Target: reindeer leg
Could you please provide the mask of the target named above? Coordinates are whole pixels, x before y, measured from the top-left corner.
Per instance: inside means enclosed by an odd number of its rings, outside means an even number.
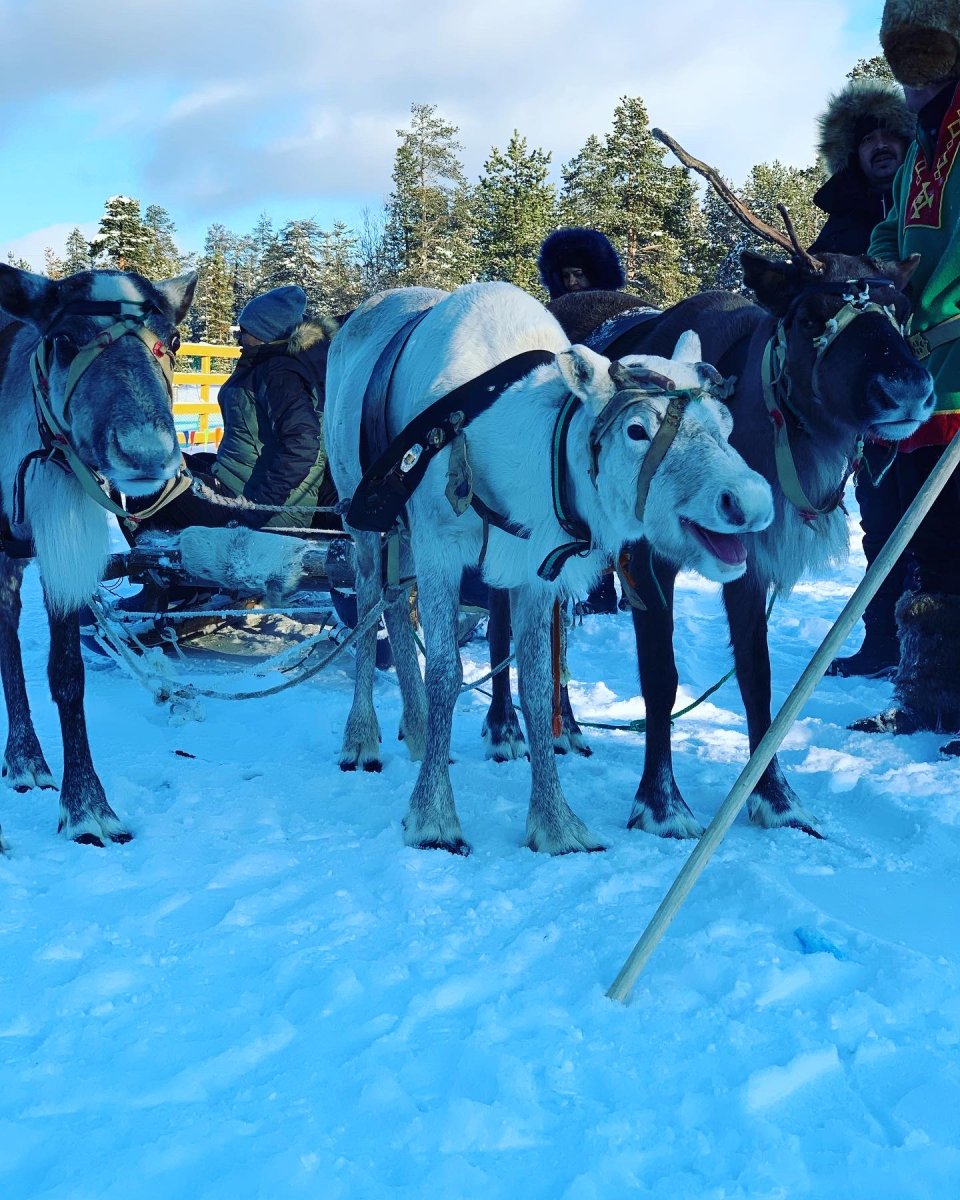
[[[134,836],[124,827],[108,802],[92,761],[84,715],[84,669],[81,655],[78,613],[54,614],[47,610],[51,637],[48,676],[51,694],[58,709],[63,740],[64,768],[60,799],[60,819],[58,830],[79,843],[103,847],[106,840],[124,844]]]
[[[381,771],[380,744],[380,731],[373,700],[373,685],[375,669],[377,632],[375,625],[358,638],[356,645],[355,684],[353,701],[344,730],[339,764],[342,771],[355,771],[358,767],[369,772]],[[381,596],[379,536],[373,534],[350,530],[355,542],[356,554],[356,587],[358,622],[375,607]]]
[[[751,755],[771,725],[771,679],[764,591],[749,575],[723,586],[723,594],[731,635],[737,678],[744,704],[748,725]],[[814,828],[815,820],[803,807],[784,775],[778,760],[775,756],[762,775],[748,801],[748,812],[751,820],[766,828],[787,827],[797,828],[815,837],[821,837]]]
[[[25,564],[0,553],[0,670],[8,718],[8,733],[2,770],[8,786],[21,793],[35,787],[55,789],[56,783],[42,753],[32,720],[26,688],[18,629],[22,605],[20,592]]]
[[[584,757],[591,757],[593,752],[585,737],[573,712],[567,684],[562,684],[560,691],[560,707],[562,723],[562,733],[554,739],[554,752],[562,755],[572,751]],[[568,675],[567,650],[567,639],[565,635],[562,645],[561,672],[562,676]]]
[[[492,698],[482,728],[482,737],[486,747],[486,757],[496,762],[503,762],[526,756],[526,743],[512,699],[509,667],[505,667],[491,681]],[[488,639],[491,668],[498,666],[509,656],[511,639],[510,600],[509,591],[497,588],[489,588],[489,604]]]
[[[398,597],[387,605],[384,614],[403,702],[399,736],[406,746],[411,761],[421,761],[424,753],[427,720],[426,693],[417,658],[417,649],[411,619],[408,591],[404,588]]]
[[[676,700],[678,680],[673,644],[673,614],[676,568],[658,559],[653,575],[648,544],[642,541],[633,548],[629,568],[636,591],[646,606],[645,611],[632,609],[641,689],[645,702],[646,720],[643,774],[637,790],[627,828],[637,828],[663,837],[680,838],[699,837],[704,831],[680,793],[672,770],[671,715]]]
[[[426,668],[427,720],[425,753],[403,825],[406,845],[423,849],[445,849],[454,854],[469,855],[471,848],[464,838],[456,811],[449,769],[450,744],[453,712],[463,677],[457,642],[457,625],[459,601],[459,570],[452,576],[415,550],[418,572],[419,601],[426,648]]]
[[[511,593],[512,611],[518,660],[520,697],[530,746],[532,787],[527,823],[525,844],[532,850],[555,854],[601,850],[605,847],[569,807],[563,795],[556,764],[551,726],[552,692],[550,638],[553,597],[543,588],[534,586],[513,589]]]

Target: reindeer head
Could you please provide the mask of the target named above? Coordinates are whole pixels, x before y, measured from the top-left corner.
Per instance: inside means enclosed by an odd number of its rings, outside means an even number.
[[[746,283],[778,321],[779,386],[784,406],[811,434],[844,435],[852,448],[858,434],[896,442],[910,436],[934,411],[933,379],[912,353],[903,333],[911,305],[902,290],[916,265],[915,258],[889,265],[869,258],[832,254],[782,261],[747,252],[742,255]]]
[[[646,537],[658,553],[722,583],[739,577],[746,570],[746,551],[739,535],[765,528],[774,519],[770,487],[728,443],[733,421],[726,407],[716,396],[718,377],[714,368],[700,361],[700,341],[695,332],[682,335],[671,359],[636,355],[613,363],[578,346],[558,357],[568,385],[593,412],[594,480],[602,508],[620,543]],[[658,441],[667,422],[676,424],[671,443],[659,461]],[[649,453],[656,460],[652,471],[644,466]],[[579,373],[571,369],[573,362],[580,364]]]
[[[172,413],[171,364],[179,339],[175,329],[188,310],[196,284],[196,273],[153,284],[136,274],[113,271],[90,271],[56,281],[0,264],[0,308],[14,318],[34,327],[41,336],[32,362],[41,412],[55,439],[65,437],[83,464],[120,491],[133,496],[152,494],[177,473],[181,460]]]

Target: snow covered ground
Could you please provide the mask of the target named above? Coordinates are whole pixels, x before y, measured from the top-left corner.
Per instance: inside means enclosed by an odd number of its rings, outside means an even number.
[[[204,723],[175,724],[131,681],[106,662],[88,669],[89,715],[95,759],[112,803],[137,832],[132,844],[100,851],[57,838],[55,796],[2,794],[2,821],[12,852],[0,862],[0,1196],[7,1200],[438,1197],[597,1200],[622,1195],[690,1200],[947,1198],[960,1195],[960,761],[938,761],[936,735],[874,738],[846,731],[846,722],[889,702],[889,683],[824,680],[788,739],[782,761],[828,840],[756,830],[741,816],[623,1008],[603,994],[692,848],[624,828],[639,772],[642,739],[629,733],[593,733],[594,757],[559,763],[571,804],[610,845],[606,854],[549,859],[522,849],[528,765],[486,763],[479,742],[483,700],[464,697],[455,719],[453,776],[471,859],[404,849],[399,825],[416,772],[394,740],[400,698],[390,677],[378,681],[386,761],[381,776],[340,774],[335,758],[352,688],[350,667],[272,699],[239,704],[206,702]],[[746,729],[733,683],[675,727],[677,781],[700,819],[711,818],[745,760]],[[590,617],[570,641],[578,713],[616,721],[640,715],[630,619]],[[772,617],[775,703],[782,701],[860,575],[858,553],[837,581],[805,584]],[[679,592],[678,642],[682,697],[691,698],[727,669],[726,633],[714,586],[689,577]],[[25,657],[39,731],[55,773],[61,760],[55,713],[45,691],[46,635],[35,576],[25,598]],[[480,674],[485,645],[467,648],[467,673]]]

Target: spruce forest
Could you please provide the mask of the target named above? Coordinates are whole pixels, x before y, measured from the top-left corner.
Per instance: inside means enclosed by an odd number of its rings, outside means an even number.
[[[388,196],[380,210],[365,210],[356,229],[339,222],[325,230],[312,220],[291,220],[278,228],[263,214],[250,232],[238,233],[218,224],[209,226],[201,254],[180,250],[173,221],[165,209],[125,196],[110,197],[92,241],[74,228],[61,254],[48,247],[43,270],[52,279],[94,267],[118,267],[160,279],[197,267],[201,279],[185,333],[194,341],[228,343],[238,312],[253,295],[278,286],[297,283],[307,293],[310,312],[346,314],[365,296],[385,287],[419,285],[449,289],[472,280],[507,280],[545,300],[535,265],[539,246],[548,232],[563,225],[584,225],[604,231],[619,251],[630,289],[651,304],[664,307],[707,287],[740,288],[739,252],[762,246],[709,190],[703,190],[686,169],[668,162],[667,150],[651,135],[648,113],[641,98],[622,97],[614,112],[609,133],[590,136],[577,154],[559,167],[559,185],[551,180],[552,155],[515,131],[505,148],[492,147],[476,182],[465,177],[457,128],[429,104],[413,103],[408,127],[399,131]],[[775,161],[756,164],[735,191],[758,216],[779,227],[778,202],[785,203],[805,245],[813,241],[824,218],[812,199],[825,177],[819,164],[797,169]],[[887,74],[882,59],[859,62],[849,75]],[[689,147],[707,158],[703,147]]]

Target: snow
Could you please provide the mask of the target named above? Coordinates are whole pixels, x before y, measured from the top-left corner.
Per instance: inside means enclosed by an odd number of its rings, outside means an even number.
[[[617,1194],[675,1200],[926,1199],[960,1195],[960,839],[959,762],[938,760],[938,736],[875,737],[847,732],[846,722],[889,703],[888,682],[824,680],[788,738],[781,761],[828,840],[756,829],[740,816],[623,1007],[603,995],[692,848],[625,829],[643,742],[635,733],[591,731],[594,757],[559,762],[570,802],[609,845],[607,853],[550,859],[522,849],[528,765],[486,763],[479,740],[484,700],[464,696],[455,715],[453,780],[472,858],[405,849],[399,825],[416,772],[395,740],[400,698],[390,675],[377,681],[386,762],[382,775],[340,774],[335,760],[353,686],[349,664],[295,690],[252,703],[204,702],[204,722],[179,724],[107,661],[88,665],[88,713],[95,760],[113,805],[137,833],[130,845],[99,851],[57,838],[55,795],[5,793],[1,816],[12,853],[0,860],[0,1196],[13,1200],[425,1197],[602,1200]],[[734,683],[675,726],[677,781],[700,820],[710,820],[745,761],[746,729]],[[590,617],[570,637],[575,707],[584,718],[624,722],[640,715],[630,619]],[[775,706],[780,704],[855,584],[863,565],[858,553],[834,580],[803,584],[772,616]],[[681,700],[693,698],[729,667],[722,611],[712,585],[691,577],[677,590]],[[45,692],[46,635],[35,574],[29,574],[24,613],[25,662],[37,725],[55,774],[60,766],[56,714]],[[237,682],[233,667],[209,663],[190,676],[223,687]],[[484,642],[466,648],[468,676],[484,670]]]

